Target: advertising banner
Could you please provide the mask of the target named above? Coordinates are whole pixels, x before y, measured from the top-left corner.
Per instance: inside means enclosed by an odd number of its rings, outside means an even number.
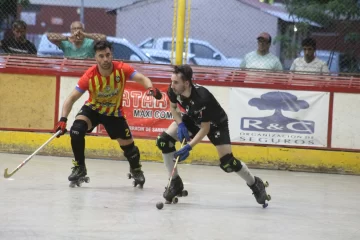
[[[329,93],[308,91],[277,90],[263,89],[237,88],[231,88],[230,93],[230,108],[228,111],[231,142],[263,144],[286,145],[309,146],[314,146],[327,147],[327,142],[328,116],[329,110]]]
[[[139,137],[156,138],[160,134],[167,129],[169,125],[174,121],[170,110],[170,102],[166,94],[169,84],[157,84],[153,86],[157,87],[162,93],[163,97],[161,100],[157,100],[151,96],[147,96],[143,86],[134,82],[127,82],[126,85],[123,96],[123,104],[124,110],[128,124],[133,135],[133,137]],[[103,126],[99,125],[97,132],[100,134],[107,134]]]

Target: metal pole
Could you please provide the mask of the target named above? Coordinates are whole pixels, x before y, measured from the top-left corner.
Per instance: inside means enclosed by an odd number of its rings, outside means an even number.
[[[176,59],[175,63],[180,66],[183,62],[184,39],[184,33],[186,6],[186,0],[179,0],[178,3],[178,10],[177,27],[176,46]]]
[[[81,0],[80,15],[80,22],[84,25],[85,25],[84,18],[84,0]]]

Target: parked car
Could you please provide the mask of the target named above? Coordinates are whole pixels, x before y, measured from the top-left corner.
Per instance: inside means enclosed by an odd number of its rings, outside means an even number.
[[[135,45],[131,43],[127,40],[122,38],[108,37],[107,36],[107,40],[112,43],[114,59],[134,61],[139,61],[153,63],[167,63],[165,62],[158,61],[148,56]],[[38,47],[38,56],[63,56],[63,51],[58,47],[54,44],[50,42],[45,33],[42,37]],[[67,33],[63,35],[71,35]]]
[[[169,64],[171,64],[171,59],[173,56],[173,61],[174,63],[176,59],[175,52],[172,57],[171,55],[171,51],[160,51],[156,49],[146,49],[146,51],[143,51],[147,56],[152,58],[156,60],[157,61],[163,62]],[[186,62],[193,65],[196,65],[195,58],[194,60],[195,55],[193,54],[189,54],[186,56],[185,52],[183,55],[183,58],[187,58],[187,60]]]
[[[186,62],[190,64],[195,64],[205,66],[237,67],[239,67],[242,59],[236,58],[228,58],[217,49],[208,42],[189,38],[188,41],[189,42]],[[145,40],[138,45],[142,50],[145,53],[149,56],[159,59],[160,56],[163,60],[165,58],[170,64],[171,60],[171,54],[172,38],[168,37],[163,37],[159,38],[149,38]],[[184,50],[185,52],[185,45]]]

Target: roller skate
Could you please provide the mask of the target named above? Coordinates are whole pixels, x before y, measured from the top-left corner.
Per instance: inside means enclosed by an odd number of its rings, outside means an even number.
[[[176,204],[178,201],[178,197],[184,197],[188,196],[188,194],[187,190],[184,190],[184,186],[181,178],[180,177],[180,176],[175,177],[177,178],[172,179],[170,184],[169,189],[166,186],[165,188],[165,192],[163,193],[163,197],[164,197],[166,201],[165,203],[168,204],[172,204],[170,203]]]
[[[87,174],[87,170],[85,165],[78,165],[77,161],[73,160],[74,167],[72,167],[72,172],[68,178],[68,179],[70,182],[69,187],[73,188],[76,186],[81,187],[82,183],[87,182],[85,183],[89,183],[90,182],[90,178],[86,176]]]
[[[143,188],[143,186],[145,182],[145,178],[142,169],[141,171],[141,167],[138,168],[134,169],[131,169],[130,167],[130,173],[127,174],[127,175],[129,179],[134,178],[133,185],[135,188],[138,184],[140,188]]]
[[[263,208],[266,208],[268,205],[269,204],[265,201],[269,201],[271,200],[271,196],[267,194],[265,188],[269,186],[269,184],[267,181],[263,182],[260,178],[255,176],[255,183],[251,186],[249,186],[252,191],[253,191],[253,195],[255,196],[256,200],[259,204],[262,204]]]

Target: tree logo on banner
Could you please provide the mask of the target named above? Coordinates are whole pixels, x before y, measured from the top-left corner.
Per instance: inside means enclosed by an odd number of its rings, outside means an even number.
[[[241,129],[245,131],[277,132],[286,133],[313,134],[315,127],[315,121],[302,120],[285,117],[282,113],[282,111],[288,111],[297,112],[303,109],[309,108],[309,103],[303,100],[298,100],[297,96],[286,92],[275,91],[277,92],[269,92],[264,94],[259,98],[253,98],[247,103],[251,106],[257,107],[260,110],[275,110],[274,114],[270,116],[262,117],[245,117],[241,119]]]

